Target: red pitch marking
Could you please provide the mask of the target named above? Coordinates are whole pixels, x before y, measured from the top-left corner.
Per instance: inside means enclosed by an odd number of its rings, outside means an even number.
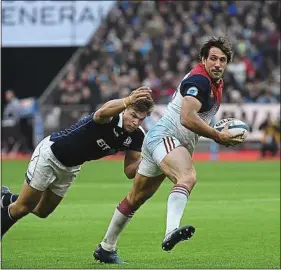
[[[219,152],[218,155],[218,161],[252,161],[257,160],[255,161],[262,160],[273,160],[275,161],[280,160],[280,154],[274,157],[267,156],[265,159],[261,159],[260,156],[260,152],[257,150],[239,150],[241,151]],[[29,160],[31,156],[30,154],[12,154],[8,155],[2,154],[1,160]],[[195,152],[193,158],[196,161],[209,161],[211,160],[211,156],[209,152]],[[120,153],[118,154],[113,156],[109,156],[102,159],[104,160],[123,160],[124,156],[124,154]]]

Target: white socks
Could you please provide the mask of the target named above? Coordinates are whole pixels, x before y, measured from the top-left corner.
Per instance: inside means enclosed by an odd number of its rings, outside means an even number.
[[[116,246],[119,236],[134,214],[136,209],[133,209],[125,198],[119,205],[115,210],[107,231],[103,240],[101,243],[102,248],[108,251],[116,251]],[[188,189],[185,185],[177,184],[173,188],[169,196],[167,206],[166,234],[166,235],[175,229],[179,227],[180,222],[183,215],[189,193]]]
[[[188,195],[189,197],[189,192],[186,186],[184,185],[178,184],[173,187],[173,188],[169,196],[167,204],[167,212],[166,227],[166,231],[165,235],[166,235],[175,229],[179,227],[180,221],[183,215],[184,211],[187,201]]]
[[[128,217],[124,215],[116,208],[112,218],[105,236],[102,242],[101,243],[102,248],[108,251],[115,251],[116,249],[116,244],[120,234],[126,225],[130,220],[131,218]]]

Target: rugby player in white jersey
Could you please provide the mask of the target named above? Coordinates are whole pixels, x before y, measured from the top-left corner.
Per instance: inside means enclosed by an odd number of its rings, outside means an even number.
[[[180,223],[187,201],[196,182],[196,172],[193,164],[192,155],[200,136],[206,137],[226,146],[233,145],[241,142],[239,138],[242,134],[233,137],[228,131],[227,125],[220,133],[209,125],[211,120],[218,110],[222,99],[223,82],[222,77],[226,68],[232,57],[231,47],[225,38],[221,37],[217,38],[213,37],[206,42],[200,49],[200,63],[186,75],[180,83],[164,115],[146,135],[142,148],[142,159],[131,190],[128,194],[119,204],[114,213],[103,241],[98,245],[93,254],[95,259],[105,263],[123,263],[116,251],[116,246],[119,235],[139,207],[154,194],[167,176],[174,184],[167,202],[167,209],[166,232],[162,244],[163,250],[169,251],[179,242],[191,238],[195,231],[195,227],[188,225],[180,227]]]

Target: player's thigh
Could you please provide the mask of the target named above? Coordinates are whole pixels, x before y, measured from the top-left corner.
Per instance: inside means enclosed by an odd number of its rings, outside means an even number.
[[[48,217],[48,215],[52,213],[60,203],[67,192],[69,188],[74,181],[80,169],[74,169],[69,168],[69,171],[56,167],[56,179],[49,186],[47,190],[45,190],[42,196],[40,201],[37,206],[34,210],[33,213],[39,217],[44,218]]]
[[[56,169],[51,161],[50,157],[51,153],[49,138],[48,137],[41,141],[34,151],[27,168],[26,175],[26,181],[29,185],[31,187],[39,191],[43,192],[55,181],[57,177],[56,173]]]
[[[71,168],[68,168],[68,171],[67,171],[63,169],[57,168],[57,177],[55,181],[49,186],[50,191],[56,195],[60,197],[64,197],[66,194],[68,190],[75,180],[77,176],[80,171],[80,167],[75,168],[75,167]]]
[[[10,213],[13,218],[18,219],[26,215],[32,211],[36,206],[40,200],[43,192],[35,189],[25,182],[24,183],[19,194],[18,198],[15,202],[10,205],[9,209]]]
[[[157,140],[151,140],[150,144],[151,148],[148,148],[148,152],[150,152],[150,156],[152,161],[157,164],[158,168],[163,173],[171,180],[175,183],[180,184],[184,184],[191,190],[195,183],[195,179],[196,175],[195,170],[190,152],[186,148],[182,146],[180,141],[177,138],[169,136],[163,137],[158,135]]]
[[[34,151],[30,160],[26,173],[26,180],[24,184],[17,200],[14,204],[11,204],[10,209],[11,215],[15,218],[19,218],[25,215],[33,210],[41,199],[42,194],[48,187],[56,178],[56,175],[54,169],[50,163],[48,159],[48,154],[50,150],[48,143],[48,138],[41,141]]]
[[[148,177],[139,173],[137,173],[135,177],[133,185],[131,190],[128,195],[128,201],[134,205],[140,205],[148,199],[153,196],[153,195],[157,190],[160,186],[166,176],[162,174],[155,176]]]
[[[134,182],[132,189],[130,193],[130,197],[136,200],[143,200],[152,196],[159,187],[165,178],[165,177],[155,161],[154,161],[150,150],[148,146],[145,141],[142,150],[142,159],[135,177]]]
[[[159,164],[159,166],[163,173],[172,181],[176,184],[184,184],[191,188],[191,190],[194,185],[196,180],[196,173],[192,158],[189,152],[185,147],[181,146],[180,146],[167,153],[164,157]]]
[[[45,218],[49,216],[56,208],[60,203],[62,200],[64,198],[55,194],[49,189],[48,189],[44,191],[39,202],[33,211],[34,212],[32,213],[41,218]]]

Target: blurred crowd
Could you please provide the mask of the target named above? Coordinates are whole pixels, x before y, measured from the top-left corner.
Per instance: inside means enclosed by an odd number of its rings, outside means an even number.
[[[34,109],[26,102],[30,103],[30,99],[21,100],[17,97],[12,89],[9,89],[4,92],[5,101],[6,103],[3,109],[3,113],[1,119],[1,129],[2,133],[1,140],[1,153],[6,154],[10,153],[12,154],[16,153],[20,151],[24,153],[30,153],[33,149],[33,128],[32,130],[33,115]],[[30,108],[25,108],[28,106]]]
[[[280,116],[276,118],[278,119],[273,120],[269,113],[264,122],[260,125],[259,129],[262,131],[263,135],[261,139],[260,158],[264,158],[268,155],[273,157],[277,155],[279,150],[280,153]]]
[[[77,64],[69,64],[66,76],[60,81],[56,89],[55,104],[89,104],[93,111],[98,104],[114,98],[125,97],[132,90],[142,85],[149,85],[153,90],[154,98],[157,104],[166,104],[183,77],[198,61],[199,48],[206,39],[212,36],[227,36],[232,43],[235,55],[233,62],[229,64],[224,78],[225,86],[224,103],[258,103],[263,104],[280,103],[280,30],[279,17],[280,5],[278,1],[163,1],[118,1],[115,8],[110,11],[105,21],[85,48]]]

